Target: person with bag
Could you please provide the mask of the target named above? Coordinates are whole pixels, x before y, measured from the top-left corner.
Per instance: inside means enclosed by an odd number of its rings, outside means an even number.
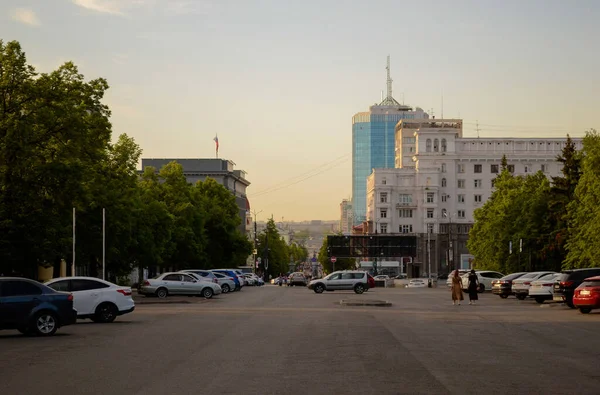
[[[459,271],[455,270],[453,275],[452,278],[452,285],[451,289],[452,291],[452,295],[453,305],[457,305],[456,304],[460,305],[460,301],[464,300],[463,294],[462,291],[462,281],[459,275]]]
[[[468,277],[468,287],[469,301],[469,305],[475,305],[475,301],[478,300],[478,295],[479,283],[477,274],[476,274],[474,269],[472,269]]]

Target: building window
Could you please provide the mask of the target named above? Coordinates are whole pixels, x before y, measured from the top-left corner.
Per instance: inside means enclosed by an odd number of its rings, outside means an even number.
[[[434,218],[434,209],[427,209],[427,218]]]
[[[385,178],[382,179],[382,184],[385,185],[387,184],[385,183],[387,183]]]
[[[474,173],[482,173],[482,165],[480,164],[475,164],[474,167]]]
[[[474,195],[474,199],[475,203],[481,203],[482,201],[482,195]]]
[[[524,173],[530,173],[531,171],[531,166],[527,165],[525,165],[524,168]]]
[[[490,169],[491,173],[495,174],[499,173],[499,165],[495,164],[492,164]]]
[[[507,168],[510,173],[514,173],[515,169],[514,165],[508,165]]]
[[[403,209],[399,210],[399,217],[402,218],[412,218],[413,216],[413,210],[411,209]]]
[[[384,192],[380,193],[380,202],[383,203],[387,203],[387,192]]]
[[[547,170],[547,166],[546,164],[542,164],[541,166],[541,170],[544,174]]]
[[[447,211],[444,207],[444,209],[442,209],[442,217],[447,218]]]
[[[447,181],[446,178],[442,178],[441,182],[441,186],[444,187],[448,186],[447,185]]]
[[[414,137],[404,137],[402,141],[403,141],[404,144],[414,144],[416,142],[416,138]]]
[[[465,171],[465,165],[463,164],[458,164],[457,167],[457,172],[460,173],[464,173]]]
[[[464,189],[465,187],[465,180],[463,179],[459,179],[457,183],[458,188]]]
[[[442,202],[447,202],[447,197],[449,197],[445,194],[442,194],[441,199]]]
[[[442,173],[446,173],[446,165],[444,162],[441,166],[441,171]]]
[[[380,224],[380,233],[385,234],[383,233],[387,233],[387,224]]]
[[[426,202],[429,203],[434,203],[434,193],[430,192],[428,192],[426,196]]]
[[[432,143],[431,139],[427,139],[426,142],[426,152],[431,152],[432,144]]]
[[[465,210],[458,210],[457,213],[458,218],[465,218]]]
[[[407,204],[412,203],[412,195],[408,194],[401,194],[399,200],[400,204],[401,203]]]
[[[433,233],[434,229],[434,224],[430,223],[428,223],[427,226],[427,232],[429,233]]]
[[[439,152],[439,141],[436,137],[436,139],[434,139],[434,144],[433,149],[434,147],[434,152]]]
[[[457,194],[458,203],[464,203],[465,201],[465,195],[461,194],[459,194],[458,196]]]
[[[380,218],[387,218],[387,209],[380,209]]]
[[[480,179],[475,179],[474,182],[474,187],[477,188],[481,188],[482,184],[482,180]]]
[[[413,229],[412,225],[400,225],[399,229],[400,233],[412,233]]]
[[[447,142],[445,138],[444,137],[441,141],[441,150],[442,152],[446,152],[447,150]]]

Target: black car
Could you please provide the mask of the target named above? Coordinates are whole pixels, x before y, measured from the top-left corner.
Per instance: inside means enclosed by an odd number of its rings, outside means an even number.
[[[56,291],[38,282],[24,278],[2,277],[0,281],[0,329],[17,329],[22,333],[43,336],[53,335],[59,327],[74,324],[77,318],[77,312],[73,308],[73,294]]]
[[[554,294],[553,299],[556,301],[565,302],[570,308],[574,308],[573,301],[573,295],[575,290],[586,278],[600,275],[600,268],[587,268],[583,269],[565,270],[561,272],[554,285]]]
[[[513,273],[505,276],[499,279],[492,281],[492,294],[498,295],[502,298],[506,298],[512,294],[512,281],[526,274],[526,272],[519,272],[517,273]]]

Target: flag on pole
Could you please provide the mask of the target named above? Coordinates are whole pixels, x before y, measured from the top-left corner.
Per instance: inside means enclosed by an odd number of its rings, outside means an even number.
[[[213,140],[215,141],[216,147],[216,154],[218,158],[219,142],[217,134]]]

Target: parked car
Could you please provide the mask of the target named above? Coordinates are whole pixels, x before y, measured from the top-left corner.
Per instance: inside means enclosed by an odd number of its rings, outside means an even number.
[[[478,292],[481,293],[485,292],[487,290],[492,290],[492,281],[504,277],[505,275],[501,273],[493,271],[487,271],[482,270],[474,272],[478,276],[479,286]],[[468,287],[468,277],[469,271],[461,276],[463,290],[466,291]]]
[[[9,277],[1,277],[0,282],[0,329],[15,329],[24,334],[33,334],[41,336],[50,336],[56,333],[58,328],[76,323],[77,312],[73,307],[73,294],[56,291],[45,285],[29,279]]]
[[[557,277],[554,286],[554,300],[566,303],[568,307],[574,308],[573,297],[575,289],[587,278],[596,276],[600,276],[600,268],[588,268],[584,269],[566,270],[561,272],[561,276]]]
[[[374,287],[376,286],[374,277],[369,273],[367,271],[367,281],[368,287],[364,290],[367,291],[372,288],[376,288]]]
[[[498,295],[502,298],[506,298],[511,295],[513,295],[512,290],[512,282],[516,279],[524,275],[527,272],[519,272],[517,273],[513,273],[498,279],[492,281],[492,294]]]
[[[299,272],[295,272],[295,273],[290,274],[288,278],[288,286],[292,286],[296,285],[303,286],[307,286],[308,282],[306,278],[303,273]]]
[[[245,276],[249,281],[249,284],[252,285],[259,286],[264,285],[264,280],[260,277],[257,275],[253,273],[246,273]]]
[[[354,290],[355,293],[362,294],[369,286],[368,274],[363,271],[337,271],[321,279],[313,280],[308,284],[308,288],[312,290],[316,293],[321,293],[324,291],[349,290]]]
[[[536,302],[540,304],[544,303],[544,301],[553,299],[553,289],[555,281],[561,274],[555,273],[553,275],[541,278],[537,280],[531,282],[531,285],[529,289],[529,297],[533,298]]]
[[[448,276],[447,279],[446,284],[450,289],[452,286],[452,277],[454,276],[454,272],[457,270],[453,270]],[[459,277],[461,277],[465,274],[469,272],[468,270],[464,269],[458,269],[459,275]]]
[[[423,279],[411,279],[408,284],[407,287],[408,288],[423,288],[427,287],[427,282]]]
[[[539,279],[548,278],[557,273],[546,271],[538,271],[534,272],[529,272],[525,274],[517,279],[513,280],[512,285],[512,291],[515,295],[517,299],[521,300],[525,300],[529,294],[529,289],[532,282]]]
[[[138,293],[149,296],[156,296],[160,298],[165,298],[169,295],[200,295],[208,299],[221,293],[221,287],[217,284],[207,281],[201,281],[191,274],[186,273],[166,272],[152,279],[145,280],[140,288]]]
[[[57,291],[69,292],[73,294],[73,304],[77,314],[77,319],[90,319],[95,322],[106,323],[112,322],[119,316],[133,312],[135,308],[135,304],[132,298],[132,291],[130,287],[123,287],[97,278],[89,277],[66,277],[49,280],[44,284]]]
[[[214,273],[208,270],[192,269],[186,269],[179,272],[183,272],[192,273],[196,274],[199,279],[203,281],[209,281],[214,283],[217,284],[219,283]]]
[[[213,274],[217,280],[219,285],[221,286],[222,292],[223,293],[227,293],[236,289],[236,284],[233,278],[227,275],[217,272],[213,273]]]
[[[573,297],[573,303],[574,307],[579,309],[582,314],[588,314],[592,309],[596,309],[600,308],[600,276],[593,276],[595,277],[586,278],[575,290]]]
[[[210,270],[214,273],[221,273],[227,275],[232,278],[234,279],[236,286],[235,291],[238,291],[242,289],[242,288],[245,284],[245,280],[242,275],[238,275],[234,270],[230,269],[212,269],[214,270]]]

